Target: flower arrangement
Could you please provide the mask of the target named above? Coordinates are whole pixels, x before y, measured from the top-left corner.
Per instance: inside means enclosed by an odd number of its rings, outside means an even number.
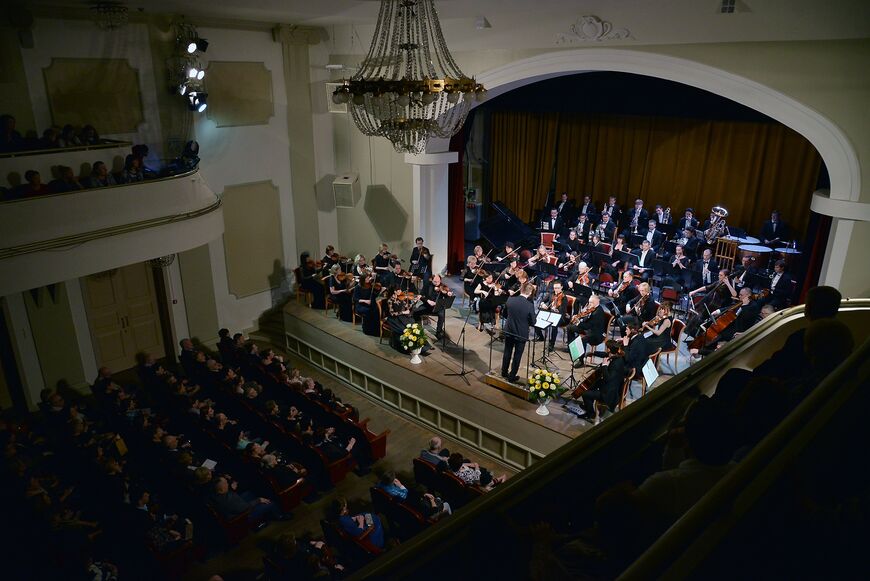
[[[399,339],[400,344],[405,350],[410,351],[417,349],[421,349],[426,343],[426,338],[425,331],[421,325],[417,323],[407,325]]]
[[[529,397],[530,401],[539,402],[545,399],[551,399],[559,395],[565,390],[562,385],[558,373],[543,369],[538,368],[533,371],[528,378]]]

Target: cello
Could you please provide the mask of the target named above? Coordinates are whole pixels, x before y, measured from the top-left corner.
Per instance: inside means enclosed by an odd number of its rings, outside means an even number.
[[[706,330],[704,334],[697,337],[689,344],[689,349],[700,349],[717,341],[719,337],[737,318],[737,311],[743,304],[739,302],[726,309]],[[751,300],[756,300],[768,296],[770,289],[765,289],[757,294],[751,295]]]

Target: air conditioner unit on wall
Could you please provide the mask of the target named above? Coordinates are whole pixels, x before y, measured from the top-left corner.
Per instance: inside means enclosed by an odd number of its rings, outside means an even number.
[[[325,83],[326,91],[326,96],[327,110],[331,113],[348,113],[347,103],[335,104],[332,98],[333,93],[338,87],[342,86],[342,83],[328,82]]]
[[[337,176],[333,181],[333,189],[335,204],[335,208],[353,208],[361,200],[361,193],[358,174],[354,173],[348,173]]]

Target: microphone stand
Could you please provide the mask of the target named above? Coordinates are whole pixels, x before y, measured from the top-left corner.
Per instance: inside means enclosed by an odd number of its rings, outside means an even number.
[[[466,371],[465,366],[465,355],[466,351],[465,342],[465,338],[468,322],[473,309],[469,308],[460,333],[461,345],[461,370],[458,372],[454,372],[446,373],[445,376],[456,376],[460,377],[469,385],[471,384],[466,376],[474,371],[470,369]],[[472,281],[474,285],[483,267],[482,264],[478,269],[478,271]],[[493,249],[490,249],[486,256],[487,258]]]

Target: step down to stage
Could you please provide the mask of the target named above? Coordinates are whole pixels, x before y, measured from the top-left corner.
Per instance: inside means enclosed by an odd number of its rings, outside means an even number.
[[[493,373],[489,373],[484,376],[484,382],[489,385],[507,393],[526,400],[528,399],[528,391],[524,389],[523,384],[515,383],[510,382],[499,375]]]

